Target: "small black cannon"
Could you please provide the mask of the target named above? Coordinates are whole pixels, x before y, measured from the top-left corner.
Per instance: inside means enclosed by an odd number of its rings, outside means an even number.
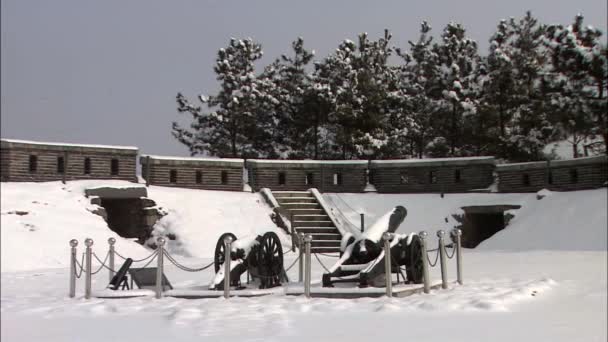
[[[283,264],[283,249],[279,238],[275,232],[268,232],[263,235],[258,235],[253,238],[244,238],[239,240],[233,233],[225,233],[221,235],[217,242],[214,255],[214,265],[216,274],[210,285],[209,289],[222,289],[224,280],[224,264],[226,253],[225,239],[229,236],[232,240],[231,252],[229,251],[231,262],[230,281],[232,286],[241,287],[240,276],[247,271],[254,281],[259,281],[259,288],[269,288],[281,285],[281,281],[288,281]]]
[[[407,215],[407,210],[402,206],[398,206],[382,217],[358,238],[349,234],[343,237],[341,252],[341,257],[329,271],[323,275],[323,287],[332,287],[334,283],[343,282],[359,282],[359,287],[376,286],[384,286],[385,269],[382,234],[386,232],[394,233]],[[395,235],[390,242],[391,256],[391,272],[401,274],[401,267],[405,266],[407,281],[419,284],[423,282],[423,262],[421,250],[422,244],[419,236],[413,233],[408,235]]]

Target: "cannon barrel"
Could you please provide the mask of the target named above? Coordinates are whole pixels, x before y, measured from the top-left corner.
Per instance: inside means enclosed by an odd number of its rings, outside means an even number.
[[[381,238],[383,233],[386,232],[394,233],[396,231],[407,215],[407,210],[402,206],[397,206],[393,209],[384,215],[379,219],[361,235],[360,239],[353,242],[355,244],[352,250],[351,258],[346,263],[366,263],[378,257],[382,251],[382,243]]]

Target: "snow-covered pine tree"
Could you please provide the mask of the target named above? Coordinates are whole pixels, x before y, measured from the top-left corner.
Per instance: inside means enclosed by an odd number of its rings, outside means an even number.
[[[455,23],[449,23],[441,34],[442,42],[433,46],[434,53],[438,56],[441,73],[437,86],[441,91],[441,120],[435,120],[436,128],[442,135],[448,139],[450,146],[450,155],[463,154],[464,151],[456,151],[463,144],[464,118],[476,114],[478,108],[475,81],[475,68],[479,60],[477,49],[477,43],[466,35],[466,31],[462,25]]]
[[[403,59],[404,63],[398,70],[399,81],[398,86],[407,99],[407,102],[402,104],[409,114],[404,119],[399,127],[406,131],[402,139],[396,139],[391,143],[400,147],[402,154],[416,156],[422,158],[426,147],[433,138],[433,119],[438,109],[437,96],[438,88],[433,87],[440,74],[438,66],[438,56],[431,50],[433,37],[429,35],[432,27],[425,21],[421,23],[420,37],[416,42],[408,41],[410,48],[408,53],[396,47],[396,53]]]
[[[390,117],[395,114],[394,109],[401,110],[394,103],[399,96],[396,92],[396,80],[394,69],[388,65],[388,59],[392,52],[390,45],[391,34],[386,30],[384,36],[376,41],[370,41],[365,32],[359,35],[358,44],[350,40],[343,41],[335,51],[320,62],[315,63],[314,82],[313,88],[330,108],[328,117],[327,136],[334,140],[333,147],[337,157],[348,159],[355,157],[368,157],[372,154],[378,154],[385,147],[388,140],[386,132]]]
[[[274,108],[278,134],[275,138],[274,143],[279,146],[280,153],[282,157],[314,158],[318,157],[318,130],[321,123],[320,113],[310,102],[315,100],[311,95],[310,77],[307,72],[306,68],[314,56],[314,52],[304,49],[304,39],[300,37],[292,43],[293,55],[283,55],[270,66],[276,76],[272,78],[274,85],[273,96],[276,100]]]
[[[177,95],[178,111],[191,113],[193,120],[189,129],[182,128],[175,121],[173,125],[173,135],[190,149],[191,154],[208,154],[223,157],[238,157],[263,156],[269,154],[269,146],[268,142],[271,137],[268,133],[267,126],[271,125],[269,117],[260,105],[268,97],[254,72],[254,62],[262,57],[262,46],[249,38],[243,40],[232,38],[228,46],[219,50],[214,68],[217,78],[220,83],[220,89],[216,95],[207,97],[203,95],[199,96],[199,100],[208,106],[210,112],[203,111],[202,107],[192,105],[181,93]]]
[[[551,94],[552,104],[556,114],[554,120],[560,130],[562,138],[566,138],[572,145],[574,158],[579,157],[579,144],[595,134],[602,134],[606,140],[606,106],[605,101],[606,95],[606,47],[600,43],[601,32],[589,26],[583,27],[583,16],[579,13],[575,18],[574,23],[565,27],[561,25],[552,25],[548,27],[546,33],[547,43],[551,56],[551,68],[549,76],[553,91]]]

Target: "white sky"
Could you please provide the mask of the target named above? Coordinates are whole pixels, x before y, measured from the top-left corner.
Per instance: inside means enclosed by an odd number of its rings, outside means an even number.
[[[393,44],[406,48],[408,40],[417,40],[420,21],[428,20],[437,35],[450,20],[463,23],[471,36],[479,42],[482,54],[488,47],[487,41],[501,18],[523,16],[528,9],[544,23],[570,24],[576,12],[585,14],[585,24],[597,27],[606,33],[607,9],[606,0],[513,0],[496,2],[484,0],[434,1],[278,1],[204,1],[114,0],[98,1],[76,0],[2,0],[1,5],[1,137],[48,141],[139,146],[143,153],[185,156],[189,152],[171,136],[171,121],[180,120],[176,110],[175,95],[179,90],[191,98],[201,93],[215,93],[217,85],[212,69],[217,50],[225,46],[231,37],[251,37],[263,45],[265,56],[261,64],[267,64],[290,49],[291,42],[298,36],[304,37],[306,47],[317,50],[317,58],[322,58],[345,38],[354,39],[359,32],[368,32],[371,38],[379,37],[386,27],[393,32]]]

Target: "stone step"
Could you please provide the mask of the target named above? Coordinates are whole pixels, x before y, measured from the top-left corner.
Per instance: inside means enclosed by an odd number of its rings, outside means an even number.
[[[319,209],[321,208],[319,204],[315,202],[316,203],[284,203],[280,204],[281,207],[287,209],[285,210],[300,209]]]
[[[294,214],[294,221],[298,222],[299,221],[330,221],[329,216],[324,214],[319,215],[317,214],[297,215]]]
[[[316,198],[312,197],[275,197],[278,203],[282,206],[285,204],[298,203],[313,203],[317,204]]]
[[[340,252],[340,248],[338,247],[314,247],[314,249],[311,245],[311,253],[338,253]],[[337,256],[339,256],[339,254],[334,254]],[[330,267],[330,265],[327,265],[327,267]]]
[[[335,227],[332,221],[300,221],[294,220],[293,225],[297,230],[301,227],[334,227],[335,230]]]
[[[295,215],[293,216],[302,215],[325,215],[325,211],[323,209],[317,208],[315,209],[289,209],[288,211],[289,213]]]
[[[311,192],[304,191],[274,191],[272,192],[275,197],[275,198],[282,197],[314,197]]]
[[[339,234],[339,231],[334,227],[300,227],[296,228],[297,233],[312,234]]]
[[[313,240],[311,243],[311,248],[314,247],[337,247],[339,248],[341,244],[339,240],[315,240],[315,236],[313,235],[312,234]]]
[[[336,230],[336,233],[308,233],[311,234],[313,238],[313,243],[314,241],[315,240],[323,240],[330,241],[328,240],[335,241],[341,241],[342,237],[341,234],[339,234]]]

